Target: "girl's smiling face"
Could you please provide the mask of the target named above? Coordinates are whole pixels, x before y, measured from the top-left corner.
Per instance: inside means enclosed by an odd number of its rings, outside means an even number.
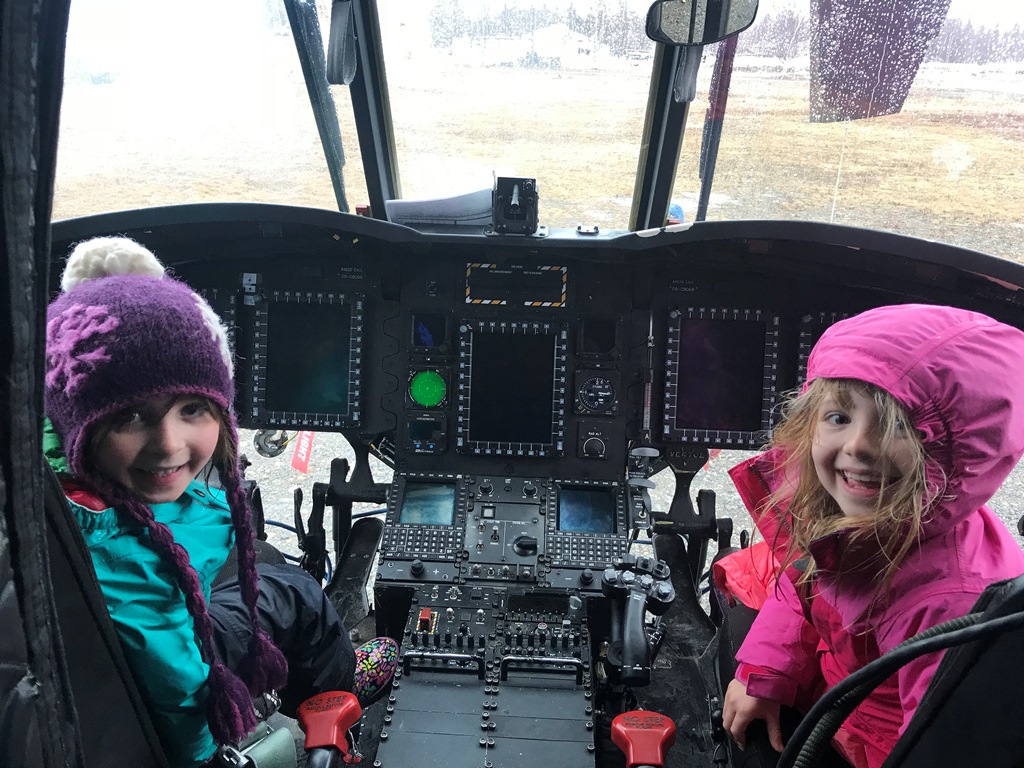
[[[95,449],[95,465],[99,472],[123,486],[142,501],[150,504],[173,501],[182,495],[189,484],[210,461],[217,447],[221,425],[205,397],[175,395],[145,401],[114,415],[107,423],[109,427],[99,440]]]
[[[848,404],[842,405],[835,396],[826,396],[819,409],[811,451],[812,460],[820,483],[836,502],[845,516],[854,517],[872,514],[878,509],[879,496],[884,487],[889,487],[914,471],[914,453],[910,444],[911,437],[903,426],[887,448],[883,448],[883,429],[875,399],[856,389],[851,389],[847,394]]]

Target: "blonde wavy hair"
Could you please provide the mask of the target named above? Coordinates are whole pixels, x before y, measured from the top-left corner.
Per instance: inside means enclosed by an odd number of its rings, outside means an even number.
[[[772,446],[782,448],[786,457],[782,468],[784,476],[792,479],[773,494],[768,503],[784,511],[784,520],[791,528],[791,536],[783,567],[810,554],[808,547],[811,541],[839,531],[848,532],[848,546],[870,545],[872,552],[876,551],[869,564],[886,588],[919,536],[922,520],[937,494],[929,492],[926,481],[927,455],[918,433],[913,428],[905,408],[887,392],[876,386],[854,379],[815,379],[802,394],[792,396],[783,404],[783,420],[773,435]],[[812,449],[825,402],[830,400],[843,410],[852,408],[855,391],[873,400],[878,412],[877,433],[881,456],[890,456],[898,443],[900,450],[910,450],[914,469],[890,483],[884,471],[874,513],[848,518],[818,479],[812,456]],[[812,557],[799,582],[807,582],[816,570]]]

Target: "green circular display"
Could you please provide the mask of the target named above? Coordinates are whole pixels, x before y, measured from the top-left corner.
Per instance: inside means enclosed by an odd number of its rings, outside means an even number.
[[[423,407],[435,407],[444,401],[447,390],[445,379],[436,371],[430,370],[425,370],[414,373],[409,382],[409,394],[414,403]]]

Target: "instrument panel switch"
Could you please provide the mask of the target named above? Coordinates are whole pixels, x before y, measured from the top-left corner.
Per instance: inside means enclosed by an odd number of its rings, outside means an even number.
[[[431,624],[432,614],[430,608],[424,608],[420,610],[417,626],[420,631],[429,632],[431,628]]]

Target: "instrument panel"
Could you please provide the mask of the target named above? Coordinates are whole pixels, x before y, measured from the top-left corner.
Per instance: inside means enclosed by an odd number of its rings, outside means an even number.
[[[618,555],[636,512],[628,481],[630,450],[641,444],[665,458],[697,448],[758,448],[768,440],[782,396],[802,384],[812,343],[835,321],[872,306],[910,301],[953,302],[1020,326],[1024,312],[1014,265],[951,247],[838,227],[779,222],[703,223],[686,232],[589,238],[570,232],[542,237],[489,237],[456,231],[425,234],[366,218],[274,206],[209,205],[140,211],[61,223],[54,226],[55,259],[82,237],[115,232],[146,243],[182,278],[204,294],[231,329],[236,365],[238,423],[244,427],[340,431],[379,450],[396,471],[388,506],[383,573],[414,581],[424,578],[414,561],[436,563],[439,580],[548,583],[587,589],[583,573]]]

